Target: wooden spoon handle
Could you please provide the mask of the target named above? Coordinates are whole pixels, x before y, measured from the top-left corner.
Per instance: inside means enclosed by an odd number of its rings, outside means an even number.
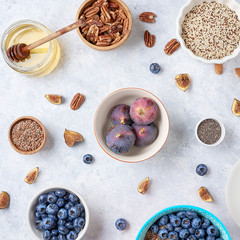
[[[41,39],[26,46],[22,48],[22,51],[30,51],[30,50],[35,48],[39,46],[56,38],[62,35],[79,27],[84,27],[86,25],[85,20],[86,19],[79,19],[78,21],[70,25],[55,32]]]

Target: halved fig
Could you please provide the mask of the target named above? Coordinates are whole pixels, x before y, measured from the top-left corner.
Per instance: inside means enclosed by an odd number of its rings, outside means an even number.
[[[149,187],[149,177],[145,178],[143,181],[142,180],[138,186],[137,191],[142,194],[145,194],[147,191]]]
[[[73,131],[72,131],[65,129],[64,136],[65,140],[65,144],[66,142],[67,146],[72,147],[75,143],[76,142],[81,142],[83,139],[82,135],[80,133]]]
[[[234,115],[239,116],[240,116],[240,101],[235,98],[234,99],[232,106],[232,111]]]
[[[180,74],[176,76],[175,79],[175,80],[177,87],[183,91],[185,91],[189,88],[191,81],[190,76],[187,74]]]
[[[35,168],[28,173],[24,180],[26,183],[31,184],[35,182],[38,176],[39,168],[40,167],[37,167]]]
[[[61,104],[62,100],[62,96],[60,95],[50,94],[46,94],[45,96],[50,103],[58,105]]]
[[[213,199],[211,195],[206,187],[200,187],[200,190],[199,188],[198,193],[201,199],[206,202],[213,202]]]
[[[4,209],[5,208],[9,205],[10,199],[10,198],[7,192],[2,191],[0,194],[0,209]]]

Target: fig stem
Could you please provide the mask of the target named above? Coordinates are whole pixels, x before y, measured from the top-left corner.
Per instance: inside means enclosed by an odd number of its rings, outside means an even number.
[[[121,133],[117,133],[116,138],[120,138],[121,137]]]
[[[142,128],[139,130],[139,134],[141,135],[144,134],[144,130],[146,129]]]
[[[141,109],[139,109],[137,110],[140,115],[144,114],[143,113],[143,110]]]

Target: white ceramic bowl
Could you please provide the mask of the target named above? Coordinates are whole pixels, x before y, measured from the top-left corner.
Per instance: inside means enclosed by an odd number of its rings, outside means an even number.
[[[80,231],[76,240],[78,240],[82,239],[82,238],[86,232],[89,224],[89,211],[88,207],[86,203],[80,194],[74,190],[73,190],[70,188],[63,186],[58,186],[56,187],[50,187],[42,190],[37,193],[32,199],[29,205],[27,212],[27,224],[30,230],[35,238],[33,239],[42,240],[43,240],[42,235],[43,232],[36,229],[34,225],[36,219],[35,216],[35,208],[37,204],[38,198],[41,194],[48,193],[52,191],[54,191],[58,189],[63,189],[70,193],[73,193],[78,196],[78,197],[80,201],[84,207],[85,211],[85,225],[83,229],[83,230]]]
[[[94,130],[96,138],[99,144],[104,151],[110,156],[120,161],[131,163],[139,162],[150,158],[160,151],[167,139],[169,132],[169,118],[166,109],[163,104],[156,96],[149,92],[145,90],[136,88],[124,88],[116,91],[107,96],[100,104],[95,114],[94,123]],[[157,139],[151,144],[145,147],[133,147],[129,152],[122,154],[116,154],[109,149],[106,143],[106,136],[108,131],[113,124],[111,122],[111,114],[112,110],[116,105],[123,104],[131,105],[135,99],[139,98],[142,97],[148,97],[154,100],[158,106],[159,112],[155,121],[154,122],[158,128],[159,132]]]
[[[195,131],[195,135],[198,141],[202,144],[206,146],[216,146],[220,144],[223,140],[225,136],[225,128],[222,122],[221,122],[215,118],[211,117],[203,119],[201,121],[200,120],[196,126]],[[221,128],[221,136],[220,138],[216,143],[212,144],[206,144],[201,141],[198,136],[197,131],[200,124],[201,123],[205,120],[207,120],[208,119],[212,119],[219,123],[219,124]]]
[[[189,0],[185,5],[184,4],[180,10],[179,14],[176,21],[176,31],[177,37],[181,45],[182,49],[195,59],[201,60],[202,62],[207,63],[221,64],[229,60],[234,58],[239,54],[240,50],[240,46],[234,50],[232,54],[221,59],[212,60],[208,60],[202,57],[197,56],[189,49],[185,46],[185,43],[181,35],[182,33],[182,28],[181,26],[184,20],[185,16],[194,6],[199,5],[204,2],[212,2],[217,0]],[[226,5],[231,9],[236,12],[240,20],[240,5],[237,1],[233,0],[218,0],[216,1],[218,2]]]

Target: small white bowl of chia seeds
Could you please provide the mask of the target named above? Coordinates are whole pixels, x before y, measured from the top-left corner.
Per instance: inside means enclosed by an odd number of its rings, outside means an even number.
[[[195,134],[198,141],[202,144],[206,146],[216,146],[220,144],[223,140],[225,136],[225,128],[223,124],[218,120],[214,118],[207,118],[200,121],[199,121],[195,129]]]

